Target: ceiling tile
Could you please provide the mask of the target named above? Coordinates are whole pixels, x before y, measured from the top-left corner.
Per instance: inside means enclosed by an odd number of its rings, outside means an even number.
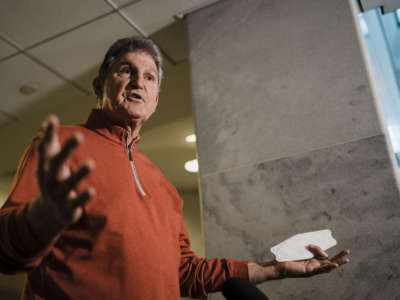
[[[79,0],[60,1],[46,0],[37,1],[25,0],[1,0],[0,27],[2,32],[22,46],[26,47],[83,23],[87,21],[112,10],[112,8],[103,1],[95,0],[87,0],[83,1]]]
[[[0,81],[0,91],[2,95],[2,99],[0,103],[0,109],[10,114],[14,115],[25,106],[36,101],[38,99],[42,97],[52,89],[63,84],[63,81],[48,71],[35,63],[22,54],[18,55],[0,63],[0,77],[4,79]],[[37,89],[36,92],[30,95],[23,95],[19,90],[24,85],[28,85]]]
[[[117,13],[111,15],[94,22],[30,50],[28,52],[41,60],[68,78],[72,80],[88,72],[100,64],[107,50],[112,43],[120,38],[132,35],[137,34]]]
[[[151,0],[146,0],[129,6],[122,10],[125,14],[131,18],[145,33],[149,35],[159,30],[163,27],[173,22],[174,20],[173,16],[180,11],[180,0],[169,0],[165,1]]]
[[[181,118],[185,118],[193,115],[192,100],[192,95],[190,79],[190,66],[188,61],[186,61],[174,66],[165,64],[164,73],[165,75],[162,83],[157,110],[150,119],[143,127],[143,130],[147,130],[173,121]]]
[[[9,118],[1,112],[0,113],[0,124],[10,121],[10,118]]]
[[[81,87],[83,87],[85,90],[90,92],[92,97],[94,97],[92,86],[93,79],[98,75],[100,64],[96,64],[95,66],[76,77],[73,78],[73,81]]]
[[[95,97],[86,95],[79,90],[68,84],[61,84],[50,89],[46,87],[46,92],[40,91],[33,101],[29,102],[18,111],[18,115],[19,121],[9,122],[0,125],[0,139],[2,142],[2,148],[0,158],[0,174],[6,171],[14,170],[21,155],[28,142],[37,134],[41,123],[51,112],[59,117],[61,124],[81,124],[86,120],[90,110],[95,104]]]
[[[111,1],[119,7],[124,6],[122,5],[127,5],[134,4],[141,1],[148,1],[146,0],[113,0]]]
[[[196,10],[201,8],[215,3],[221,0],[182,0],[180,1],[181,5],[181,13],[188,13]]]
[[[163,51],[177,63],[179,63],[187,59],[189,51],[188,44],[188,36],[186,24],[185,20],[175,20],[174,22],[158,31],[154,34],[151,37]]]
[[[181,13],[186,13],[193,9],[198,9],[205,5],[211,4],[219,0],[167,0],[163,1],[155,0],[146,0],[129,6],[121,10],[128,15],[146,34],[150,35],[171,23],[174,21],[174,16]]]
[[[12,54],[17,52],[18,51],[14,48],[10,46],[6,43],[0,40],[0,59],[1,59]]]

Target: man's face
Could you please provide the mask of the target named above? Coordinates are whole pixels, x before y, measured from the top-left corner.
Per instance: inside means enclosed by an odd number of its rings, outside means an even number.
[[[104,83],[101,108],[107,112],[114,120],[124,124],[130,124],[134,123],[140,125],[147,121],[154,112],[158,103],[158,73],[156,65],[153,58],[147,53],[142,51],[138,52],[130,52],[126,53],[117,59],[112,65]]]

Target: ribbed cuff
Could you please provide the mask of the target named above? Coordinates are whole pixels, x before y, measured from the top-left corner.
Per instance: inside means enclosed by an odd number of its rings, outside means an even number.
[[[249,280],[248,265],[248,261],[242,261],[234,260],[229,263],[231,263],[230,268],[230,276],[233,277],[237,277]]]

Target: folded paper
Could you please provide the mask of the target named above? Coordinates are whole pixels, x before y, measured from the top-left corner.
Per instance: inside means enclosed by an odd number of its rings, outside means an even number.
[[[295,235],[278,244],[271,248],[271,252],[275,255],[277,261],[281,262],[285,261],[289,261],[309,259],[313,257],[313,254],[306,247],[311,244],[318,246],[324,250],[324,251],[336,245],[337,241],[332,237],[332,233],[330,229],[322,230],[298,234]]]

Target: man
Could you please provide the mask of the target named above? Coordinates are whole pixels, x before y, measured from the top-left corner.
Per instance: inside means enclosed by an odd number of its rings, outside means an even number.
[[[92,112],[85,125],[60,127],[56,116],[51,116],[42,125],[43,134],[33,139],[23,155],[8,199],[0,214],[0,272],[7,273],[26,271],[28,276],[22,299],[153,299],[178,299],[182,296],[198,297],[221,289],[225,281],[231,277],[242,277],[254,283],[287,277],[304,277],[329,271],[347,262],[348,249],[331,259],[318,247],[310,245],[309,250],[316,256],[309,260],[281,263],[273,262],[260,264],[251,262],[226,259],[212,259],[198,258],[190,249],[189,238],[182,220],[182,201],[175,189],[146,157],[135,150],[137,144],[140,140],[139,130],[155,111],[158,101],[158,94],[162,76],[161,54],[151,40],[138,37],[132,37],[117,41],[109,49],[100,68],[99,75],[92,83],[98,100],[98,108]]]

